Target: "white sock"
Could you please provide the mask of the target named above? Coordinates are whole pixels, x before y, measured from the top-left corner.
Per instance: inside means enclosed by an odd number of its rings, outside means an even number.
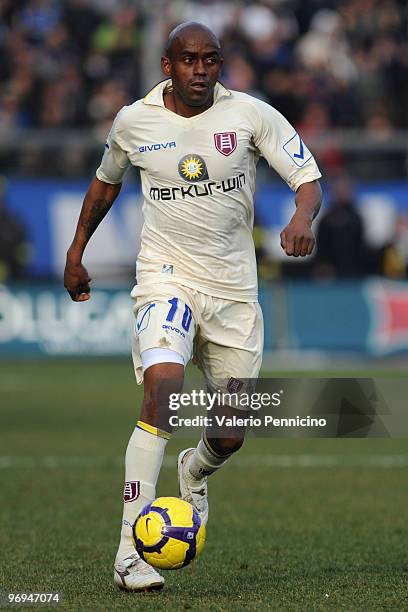
[[[211,447],[204,432],[202,437],[198,444],[187,465],[189,473],[194,480],[201,480],[205,477],[213,473],[226,463],[232,453],[223,456],[216,453]]]
[[[132,537],[132,527],[137,517],[145,505],[154,500],[156,496],[156,485],[163,459],[164,451],[170,434],[143,422],[139,421],[131,436],[127,447],[125,459],[125,483],[123,499],[124,504],[120,544],[116,559],[121,560],[135,552]]]

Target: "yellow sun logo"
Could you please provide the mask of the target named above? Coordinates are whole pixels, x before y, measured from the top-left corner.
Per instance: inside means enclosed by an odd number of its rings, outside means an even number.
[[[181,170],[183,174],[188,180],[197,179],[202,175],[203,171],[203,165],[199,159],[191,157],[187,159],[182,163]]]
[[[208,175],[205,161],[202,157],[194,153],[189,153],[191,154],[186,155],[179,161],[178,168],[179,174],[185,181],[190,182],[202,181],[208,179]]]

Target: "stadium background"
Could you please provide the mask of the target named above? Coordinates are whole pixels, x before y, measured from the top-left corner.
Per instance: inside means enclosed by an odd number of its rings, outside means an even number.
[[[1,0],[0,5],[0,399],[1,438],[0,475],[6,502],[1,510],[1,547],[7,562],[2,569],[0,589],[62,590],[72,609],[126,609],[129,601],[117,598],[110,584],[110,564],[116,541],[113,525],[120,515],[122,452],[140,402],[129,359],[130,297],[142,217],[139,175],[132,168],[118,202],[98,229],[86,253],[85,262],[93,278],[93,299],[85,304],[72,304],[62,286],[63,266],[87,184],[97,168],[110,124],[120,107],[141,96],[161,78],[159,60],[165,38],[174,24],[191,19],[207,24],[219,35],[225,52],[224,84],[269,101],[294,124],[319,161],[324,178],[324,207],[318,222],[318,252],[306,261],[288,261],[279,248],[279,233],[293,211],[293,195],[264,163],[259,163],[255,231],[265,328],[264,375],[405,376],[408,347],[408,190],[407,185],[408,121],[407,3],[375,0],[266,0],[261,2],[129,0]],[[408,460],[405,440],[282,440],[248,442],[238,461],[213,480],[214,517],[201,565],[171,577],[169,593],[161,602],[168,609],[215,609],[244,608],[251,574],[250,609],[378,609],[402,609],[402,581],[406,566],[400,509],[407,499],[403,476]],[[161,492],[176,494],[171,463],[182,441],[172,441],[160,484]],[[218,544],[232,529],[232,569],[227,569]],[[256,500],[248,500],[244,482],[250,477],[259,491]],[[262,530],[267,512],[268,534],[245,534],[249,523]],[[158,608],[157,598],[140,609]],[[60,532],[68,534],[63,547],[59,544]]]
[[[136,170],[130,171],[120,200],[98,231],[85,255],[94,280],[94,301],[80,308],[68,303],[60,284],[64,262],[86,186],[99,163],[105,138],[115,114],[122,106],[143,95],[161,77],[159,59],[168,30],[181,20],[196,19],[208,24],[221,38],[226,58],[222,81],[229,87],[252,93],[273,104],[295,125],[317,157],[324,176],[325,210],[336,200],[352,202],[324,225],[317,255],[306,261],[289,261],[279,247],[279,233],[293,212],[293,195],[271,169],[259,164],[255,234],[262,285],[261,298],[266,317],[266,350],[295,365],[300,350],[302,368],[306,350],[310,357],[326,359],[326,352],[372,356],[399,354],[408,349],[407,291],[404,282],[408,262],[407,133],[408,82],[407,49],[407,16],[405,4],[393,1],[299,2],[292,0],[255,3],[201,2],[139,2],[34,0],[1,3],[0,58],[0,161],[2,169],[2,249],[0,253],[0,281],[6,284],[0,293],[0,354],[126,354],[129,349],[126,295],[132,282],[141,221],[140,181]],[[14,218],[6,218],[4,206]],[[121,280],[124,292],[117,293]]]

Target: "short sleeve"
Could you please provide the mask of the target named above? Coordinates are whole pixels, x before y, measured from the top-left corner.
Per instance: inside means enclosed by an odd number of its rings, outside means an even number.
[[[100,165],[96,171],[96,177],[102,181],[111,184],[117,184],[121,183],[128,167],[130,163],[123,141],[120,135],[121,119],[121,110],[114,121],[106,141],[104,154]]]
[[[253,142],[258,151],[286,182],[293,191],[297,191],[301,184],[315,180],[321,177],[319,169],[310,151],[292,125],[287,121],[285,117],[274,108],[262,101],[256,100],[256,110],[258,117]]]

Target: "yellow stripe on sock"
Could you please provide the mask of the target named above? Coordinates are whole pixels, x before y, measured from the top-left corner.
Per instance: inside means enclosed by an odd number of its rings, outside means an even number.
[[[159,437],[166,439],[170,439],[171,435],[170,433],[155,427],[139,420],[136,426],[146,432],[156,436]]]

